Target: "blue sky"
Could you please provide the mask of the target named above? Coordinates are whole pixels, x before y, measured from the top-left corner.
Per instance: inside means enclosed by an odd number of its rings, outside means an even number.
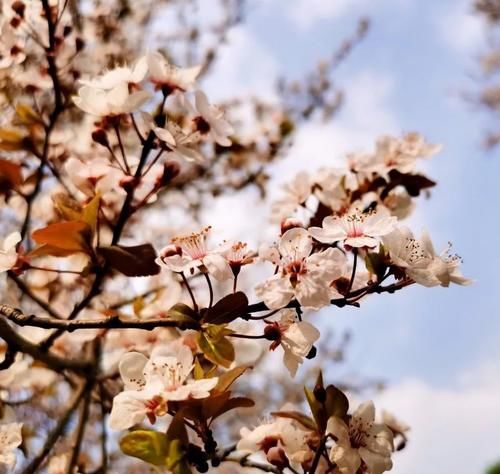
[[[325,311],[316,321],[328,319],[337,328],[350,328],[354,336],[349,355],[349,370],[389,380],[391,388],[379,400],[411,422],[415,439],[393,472],[412,472],[469,474],[481,471],[488,462],[500,457],[500,448],[492,440],[500,440],[500,410],[496,401],[500,393],[500,314],[496,302],[499,258],[489,250],[500,232],[499,208],[500,196],[500,155],[481,149],[481,141],[489,118],[462,97],[477,87],[478,69],[475,61],[484,44],[483,26],[478,19],[470,15],[470,6],[461,0],[262,0],[251,4],[249,22],[229,35],[232,41],[220,58],[216,75],[206,84],[212,96],[255,91],[273,97],[272,84],[278,74],[299,77],[301,72],[317,63],[353,31],[358,17],[367,14],[373,22],[369,34],[339,70],[335,80],[347,91],[346,106],[332,124],[311,124],[299,133],[289,157],[273,167],[274,184],[278,185],[290,178],[307,163],[314,168],[340,160],[343,152],[369,149],[378,134],[419,131],[432,142],[443,144],[444,150],[424,167],[438,183],[430,200],[421,199],[410,224],[417,233],[424,225],[430,232],[437,249],[445,248],[449,239],[464,261],[464,274],[476,280],[474,286],[431,289],[412,287],[395,295],[373,298],[359,310]],[[213,207],[213,215],[229,209],[232,216],[243,215],[249,200],[258,207],[256,195],[249,194],[244,203],[228,198]],[[462,448],[476,450],[473,459],[456,459]],[[422,422],[424,417],[442,425],[437,431]],[[245,217],[241,217],[242,233],[255,229],[255,221],[245,230]],[[432,461],[432,467],[421,465],[423,456]],[[467,442],[457,433],[469,429]],[[262,226],[265,222],[266,206],[262,206]],[[226,87],[221,92],[221,76]]]

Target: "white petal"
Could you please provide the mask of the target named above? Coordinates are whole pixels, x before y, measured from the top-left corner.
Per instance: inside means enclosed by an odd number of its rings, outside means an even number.
[[[294,260],[302,260],[307,257],[308,257],[312,249],[312,240],[307,230],[300,228],[292,228],[284,233],[279,244],[279,251],[282,256],[290,258]]]
[[[3,244],[3,249],[4,251],[8,251],[12,249],[22,240],[21,235],[20,233],[16,231],[17,232],[13,232],[6,237]]]
[[[111,412],[109,418],[109,425],[112,430],[125,430],[143,421],[147,413],[147,410],[144,403],[144,399],[140,397],[140,392],[132,391],[125,391],[120,393],[114,398]]]
[[[213,253],[208,255],[203,259],[203,263],[211,274],[219,281],[224,281],[233,278],[233,274],[230,266],[226,259],[220,254]]]
[[[138,389],[142,387],[144,383],[144,368],[149,359],[141,353],[137,352],[128,352],[122,356],[119,365],[119,371],[125,385],[125,389]]]
[[[269,309],[280,309],[287,305],[294,296],[294,291],[288,277],[283,278],[279,275],[275,275],[264,282],[259,284],[255,288],[255,293],[257,297],[262,298],[264,302]]]

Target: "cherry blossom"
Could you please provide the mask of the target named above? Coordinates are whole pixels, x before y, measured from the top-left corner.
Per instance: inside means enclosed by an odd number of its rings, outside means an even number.
[[[415,239],[411,231],[406,227],[399,227],[383,238],[383,242],[389,253],[392,261],[394,265],[404,270],[407,276],[423,286],[431,287],[440,285],[445,287],[452,283],[463,285],[471,284],[471,280],[464,278],[460,271],[461,258],[449,254],[449,248],[444,251],[440,255],[436,255],[432,242],[427,232],[423,232],[421,239]]]
[[[280,345],[284,351],[283,361],[285,366],[289,371],[291,376],[294,377],[299,366],[310,352],[314,344],[320,338],[320,333],[311,323],[304,321],[297,321],[295,311],[291,310],[283,310],[281,313],[281,318],[279,322],[269,323],[266,329],[267,334],[274,331],[276,339],[271,346],[271,351]]]
[[[199,132],[186,132],[177,124],[170,121],[163,127],[158,126],[151,115],[147,113],[141,113],[143,124],[147,131],[152,131],[160,141],[165,144],[169,152],[178,157],[187,161],[203,164],[206,160],[204,156],[198,151],[197,147],[199,144],[201,137]]]
[[[172,243],[161,250],[160,255],[156,260],[158,264],[178,273],[185,272],[192,272],[197,268],[203,271],[206,270],[218,280],[224,280],[232,278],[233,274],[230,266],[228,262],[221,254],[216,251],[208,251],[206,244],[206,238],[210,230],[209,226],[198,232],[183,236],[172,238]]]
[[[284,233],[277,248],[263,250],[260,254],[262,258],[269,260],[279,266],[279,272],[255,287],[256,295],[262,298],[267,306],[271,309],[278,309],[284,307],[295,297],[301,305],[315,309],[328,305],[330,301],[329,284],[342,275],[345,265],[345,256],[340,250],[331,248],[321,252],[311,254],[313,246],[311,238],[307,230],[300,228],[293,228]]]
[[[195,85],[195,81],[201,70],[201,66],[197,66],[189,68],[179,68],[170,64],[164,56],[158,52],[148,54],[147,58],[150,80],[155,84],[158,89],[166,89],[169,93],[176,90],[185,91],[192,89]]]
[[[78,91],[78,95],[73,97],[74,104],[85,112],[95,116],[105,117],[118,116],[124,114],[128,114],[136,111],[150,99],[151,95],[148,91],[141,90],[134,92],[130,92],[127,82],[120,82],[114,87],[108,90],[95,87],[85,86],[81,87]]]
[[[16,264],[18,257],[16,248],[17,244],[21,241],[21,236],[19,232],[13,232],[4,239],[2,247],[0,250],[0,272],[4,272],[9,270],[13,268]]]
[[[359,248],[362,247],[375,247],[379,242],[379,238],[391,232],[394,228],[397,222],[397,218],[383,211],[376,212],[372,211],[365,213],[359,211],[339,217],[337,216],[329,216],[324,219],[322,227],[312,227],[308,229],[310,233],[318,242],[327,243],[341,242],[346,246]]]
[[[207,134],[217,143],[222,146],[230,146],[232,141],[228,138],[234,131],[233,126],[223,118],[224,112],[220,109],[209,103],[207,97],[202,91],[199,90],[195,92],[195,99],[196,109],[199,114],[193,119],[197,130],[203,135]]]
[[[130,85],[136,85],[142,82],[146,75],[148,70],[147,58],[144,56],[138,60],[133,67],[121,66],[123,67],[117,67],[106,72],[100,76],[94,77],[93,79],[85,80],[81,79],[80,82],[82,85],[97,89],[108,90],[114,89],[114,88],[122,83],[126,83]]]
[[[22,428],[23,424],[15,421],[15,414],[11,407],[6,406],[2,406],[2,417],[0,420],[0,466],[5,465],[12,468],[16,465],[16,449],[22,444]]]
[[[119,370],[126,389],[114,398],[109,421],[111,428],[115,430],[123,430],[141,422],[146,416],[153,424],[157,416],[164,416],[167,412],[168,401],[181,401],[190,398],[207,398],[212,390],[218,383],[218,377],[196,380],[187,380],[193,368],[193,356],[191,350],[185,345],[180,342],[175,342],[167,346],[158,346],[153,350],[149,359],[141,353],[135,352],[129,352],[122,357],[119,366]]]
[[[275,421],[264,423],[251,430],[245,427],[240,430],[240,439],[237,445],[237,450],[247,453],[256,453],[260,451],[264,452],[271,463],[277,456],[277,451],[281,451],[292,463],[301,463],[311,459],[314,455],[308,444],[311,433],[306,430],[299,424],[288,418],[277,417]],[[296,409],[290,403],[282,407],[281,411],[290,411]]]
[[[340,474],[356,474],[363,462],[369,474],[381,474],[386,471],[391,470],[392,466],[391,456],[393,448],[393,434],[384,424],[375,423],[375,408],[372,401],[362,403],[353,414],[347,423],[337,417],[333,416],[328,420],[327,433],[334,437],[335,443],[330,452],[330,460],[337,464]]]
[[[311,196],[312,188],[312,183],[308,172],[302,171],[304,172],[299,172],[293,180],[285,185],[283,189],[283,196],[272,204],[271,212],[273,221],[280,222],[284,219],[292,216],[299,210],[301,206],[304,206],[307,200]]]

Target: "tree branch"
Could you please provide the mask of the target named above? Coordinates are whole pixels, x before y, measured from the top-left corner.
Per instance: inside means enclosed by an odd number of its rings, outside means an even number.
[[[7,320],[0,318],[0,337],[5,341],[9,348],[9,350],[21,352],[29,355],[35,359],[42,362],[50,367],[57,372],[68,369],[79,371],[87,371],[90,365],[87,361],[63,358],[41,349],[38,344],[33,343],[24,338],[13,329]],[[23,314],[18,310],[16,310],[6,305],[0,305],[0,313],[9,319],[15,314]],[[55,319],[54,321],[60,321]]]

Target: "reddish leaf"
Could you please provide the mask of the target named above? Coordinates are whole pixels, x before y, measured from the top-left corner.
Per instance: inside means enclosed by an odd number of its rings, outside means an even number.
[[[99,254],[103,257],[110,266],[124,275],[132,277],[154,275],[160,273],[160,267],[155,263],[156,253],[151,244],[143,244],[143,245],[127,247],[117,245],[106,247],[101,247],[97,249]]]
[[[92,254],[91,241],[91,237],[92,233],[90,228],[85,222],[77,221],[69,221],[51,224],[44,228],[33,231],[32,236],[36,243],[44,247],[44,254],[54,255],[58,256],[71,254],[80,252]]]
[[[213,307],[206,310],[203,317],[203,322],[214,324],[227,324],[246,314],[248,306],[248,300],[246,295],[242,292],[236,292],[226,296],[217,302]]]
[[[5,186],[10,188],[14,188],[22,184],[23,180],[21,170],[21,166],[8,160],[0,159],[0,182],[4,185],[0,184],[2,188]]]

